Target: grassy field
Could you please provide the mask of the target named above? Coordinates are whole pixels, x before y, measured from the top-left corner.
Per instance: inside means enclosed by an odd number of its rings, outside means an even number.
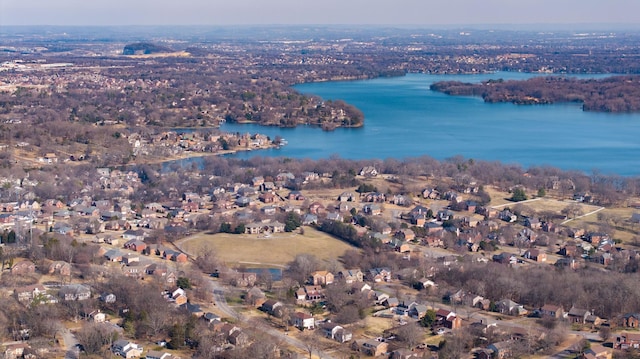
[[[560,214],[562,210],[570,205],[577,204],[581,207],[583,215],[584,214],[597,210],[601,207],[582,203],[577,203],[574,201],[562,201],[553,199],[541,198],[538,200],[525,203],[523,204],[537,212],[549,211],[554,212]]]
[[[176,244],[189,254],[196,256],[202,247],[208,246],[216,252],[219,258],[229,264],[242,264],[247,266],[256,265],[269,265],[282,266],[293,260],[296,255],[306,253],[315,255],[318,259],[325,260],[338,259],[346,250],[356,248],[311,227],[304,227],[304,236],[296,232],[288,233],[278,233],[266,238],[262,235],[254,235],[244,234],[240,235],[223,233],[212,235],[200,233],[181,240]]]

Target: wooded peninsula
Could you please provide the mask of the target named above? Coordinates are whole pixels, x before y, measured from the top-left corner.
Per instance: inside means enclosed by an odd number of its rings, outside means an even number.
[[[525,80],[515,80],[505,81],[501,79],[491,80],[476,84],[453,81],[438,82],[431,85],[429,89],[450,95],[473,96],[481,96],[487,103],[508,102],[525,105],[538,104],[549,104],[567,102],[583,103],[583,111],[609,112],[618,113],[640,111],[640,76],[614,76],[603,79],[588,79],[584,80],[567,77],[555,76],[548,77],[538,77]]]

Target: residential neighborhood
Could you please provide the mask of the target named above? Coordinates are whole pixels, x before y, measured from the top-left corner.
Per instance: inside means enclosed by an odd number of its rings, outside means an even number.
[[[317,33],[310,28],[297,35],[277,26],[278,35],[238,40],[237,29],[216,31],[216,40],[194,40],[211,36],[195,32],[187,39],[139,42],[136,31],[122,31],[113,42],[100,28],[94,35],[61,34],[55,29],[25,36],[22,29],[0,32],[0,292],[0,356],[7,358],[194,358],[198,359],[487,358],[637,358],[640,354],[640,226],[640,180],[632,176],[495,162],[452,154],[436,158],[417,150],[409,158],[367,158],[368,145],[354,144],[365,155],[313,157],[314,148],[325,146],[337,151],[339,144],[328,140],[342,130],[364,131],[364,113],[345,101],[300,93],[295,87],[301,83],[400,77],[410,72],[433,75],[513,73],[627,73],[636,52],[635,36],[606,34],[535,34],[522,43],[521,33],[512,33],[493,44],[456,30],[441,36],[413,30],[405,38],[363,31]],[[295,140],[278,135],[295,131],[323,135],[304,140],[309,152],[280,156]],[[374,145],[390,152],[401,138],[367,123],[366,130],[375,129],[391,139]],[[617,94],[612,112],[623,112],[627,90],[611,90],[589,96]],[[426,120],[419,138],[428,146],[438,127]],[[634,77],[614,81],[624,89],[633,89]],[[460,129],[453,128],[447,138],[467,142]]]

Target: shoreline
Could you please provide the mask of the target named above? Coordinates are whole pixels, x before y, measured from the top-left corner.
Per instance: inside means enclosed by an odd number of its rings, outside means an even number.
[[[279,147],[274,145],[269,146],[265,146],[254,148],[240,149],[236,149],[224,150],[216,152],[190,152],[187,154],[155,159],[139,161],[138,160],[128,163],[127,166],[131,165],[154,164],[163,164],[171,162],[176,162],[189,159],[209,157],[212,156],[223,156],[236,153],[243,152],[248,152],[260,150],[265,150]]]

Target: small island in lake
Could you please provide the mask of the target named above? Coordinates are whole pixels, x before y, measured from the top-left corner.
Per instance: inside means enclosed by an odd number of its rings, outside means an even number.
[[[565,102],[575,102],[582,103],[584,111],[608,112],[619,113],[640,111],[640,76],[614,76],[603,79],[590,79],[582,80],[568,77],[548,76],[543,76],[524,80],[515,80],[505,81],[501,79],[491,80],[476,84],[451,81],[438,82],[431,85],[429,89],[451,95],[476,96],[481,96],[485,102],[493,103],[498,102],[511,102],[517,104],[549,104]]]

